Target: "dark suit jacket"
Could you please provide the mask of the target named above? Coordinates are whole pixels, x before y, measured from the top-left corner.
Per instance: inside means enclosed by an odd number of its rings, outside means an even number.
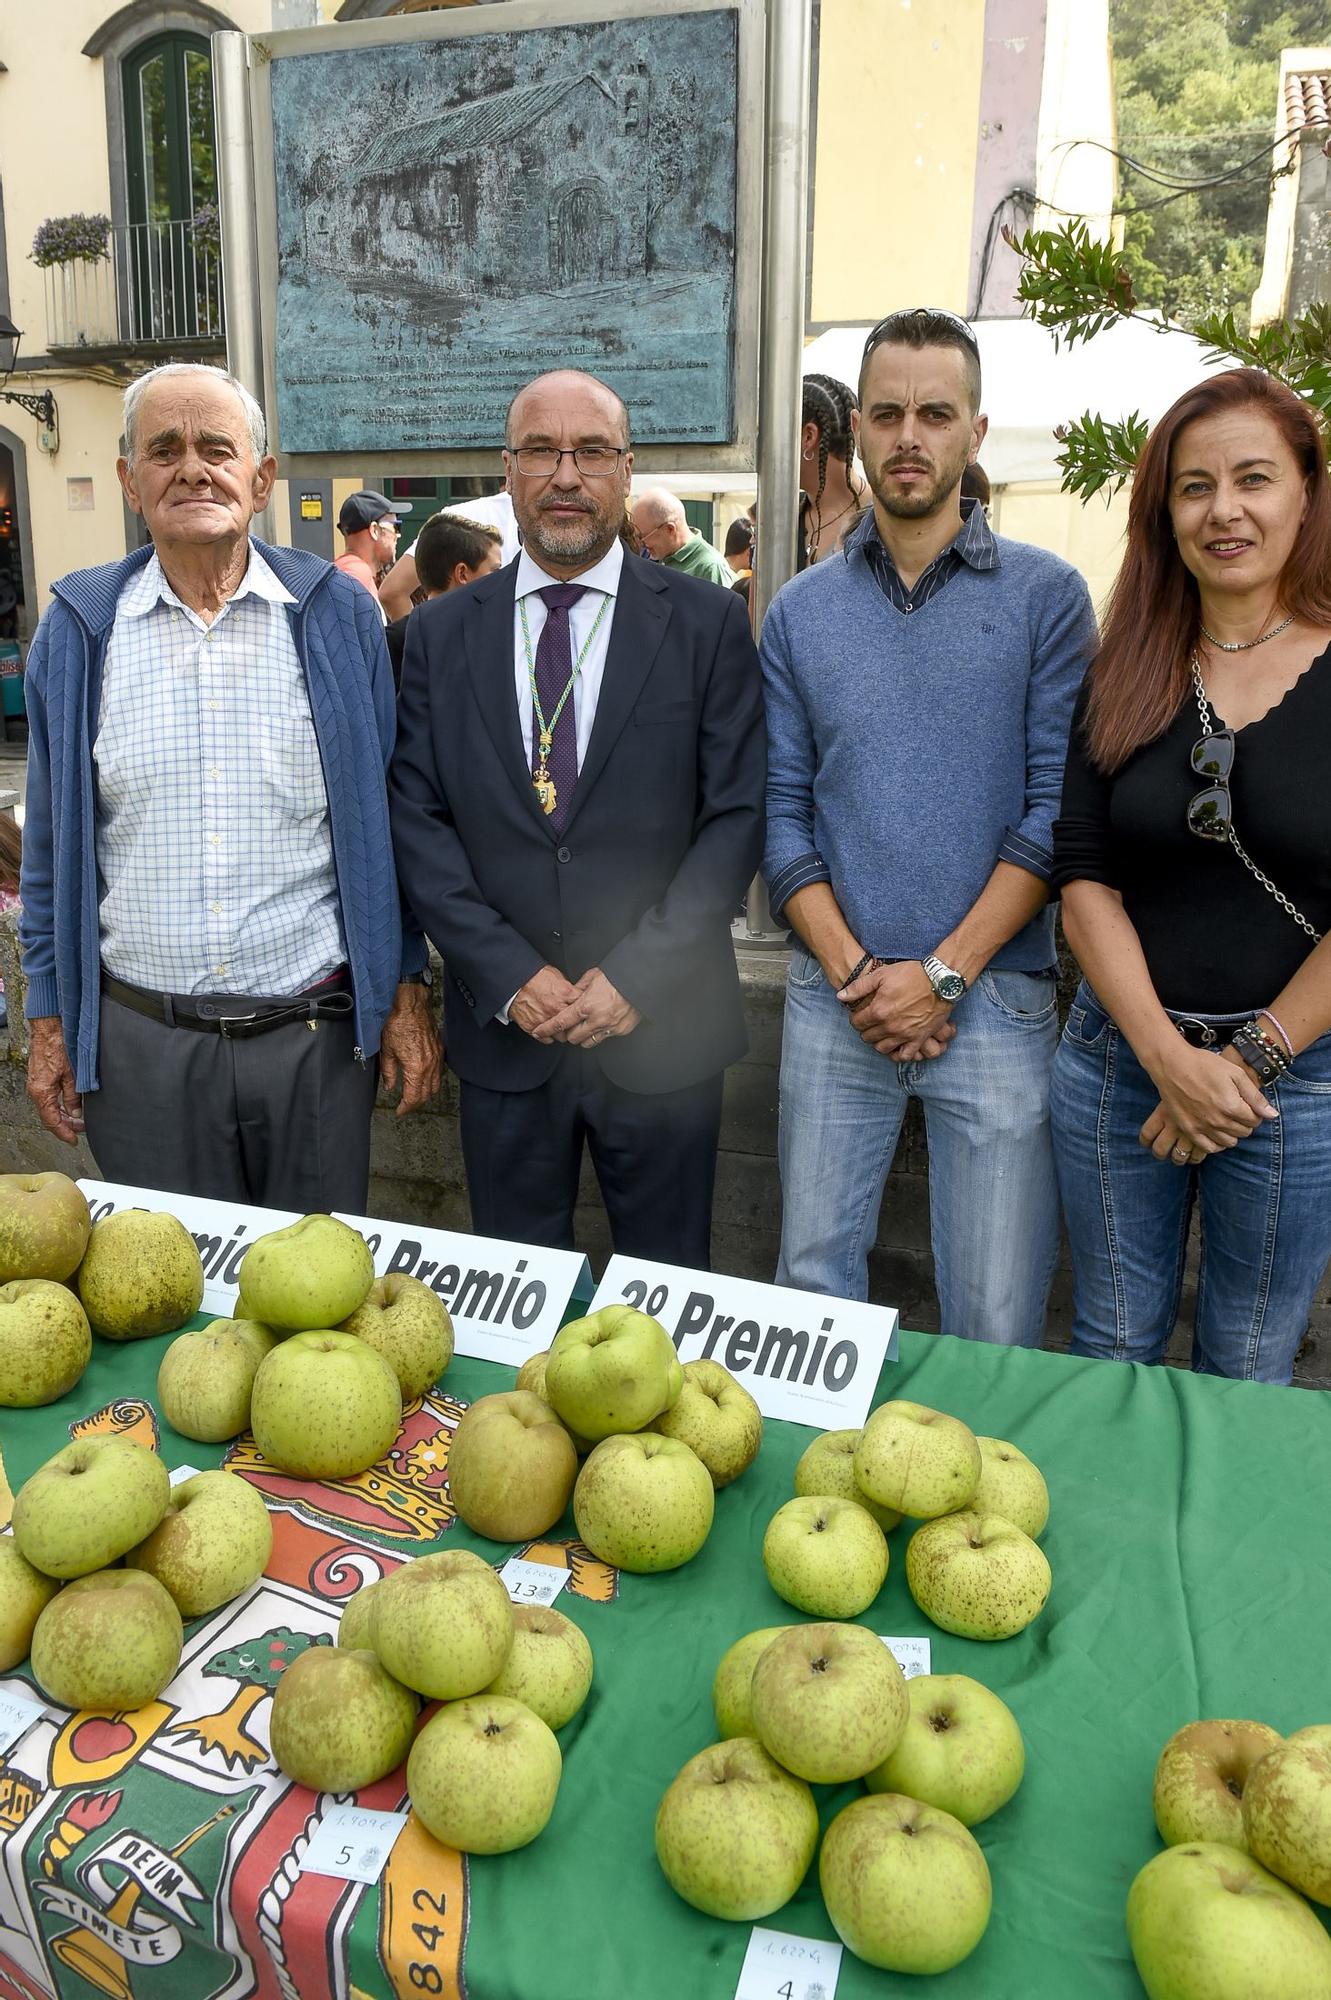
[[[638,1093],[678,1089],[713,1075],[743,1054],[746,1045],[730,924],[762,854],[766,752],[760,670],[745,611],[733,594],[625,553],[592,735],[565,825],[557,832],[538,804],[516,702],[513,629],[516,564],[420,607],[409,622],[390,795],[395,850],[404,895],[446,963],[445,1026],[448,1061],[462,1079],[500,1090],[534,1089],[549,1077],[563,1052],[495,1019],[512,995],[548,962],[573,979],[596,965],[644,1017],[632,1035],[611,1038],[594,1051],[611,1080]]]

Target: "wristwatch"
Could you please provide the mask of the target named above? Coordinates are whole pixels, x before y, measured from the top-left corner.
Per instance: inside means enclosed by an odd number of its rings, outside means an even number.
[[[427,965],[423,970],[415,974],[405,976],[400,983],[418,985],[422,986],[428,989],[434,985],[434,977],[432,969]]]
[[[960,973],[944,964],[937,956],[931,954],[921,961],[925,973],[935,994],[940,1000],[950,1004],[959,1000],[968,991],[967,982]]]

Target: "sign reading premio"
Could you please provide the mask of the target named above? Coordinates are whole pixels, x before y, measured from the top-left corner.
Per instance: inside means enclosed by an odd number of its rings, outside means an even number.
[[[343,1214],[338,1218],[362,1233],[371,1249],[377,1276],[401,1273],[422,1279],[441,1298],[453,1321],[457,1353],[518,1366],[529,1355],[551,1344],[575,1288],[588,1289],[587,1262],[580,1254]],[[95,1221],[122,1208],[142,1207],[173,1212],[195,1238],[204,1267],[203,1309],[225,1317],[235,1310],[241,1261],[257,1237],[301,1219],[294,1213],[87,1180],[79,1182]]]
[[[826,1429],[862,1425],[869,1411],[882,1363],[896,1354],[897,1310],[615,1255],[593,1298],[591,1310],[624,1302],[657,1318],[671,1335],[682,1360],[714,1359],[736,1376],[756,1400],[764,1416]]]

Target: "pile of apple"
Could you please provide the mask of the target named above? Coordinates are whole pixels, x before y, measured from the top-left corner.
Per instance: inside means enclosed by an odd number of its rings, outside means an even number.
[[[587,1640],[575,1623],[551,1608],[512,1605],[494,1568],[472,1551],[457,1549],[418,1558],[355,1593],[343,1614],[336,1648],[316,1645],[298,1656],[280,1679],[273,1698],[270,1732],[274,1760],[286,1775],[316,1790],[347,1793],[379,1781],[407,1759],[407,1789],[418,1818],[436,1838],[461,1851],[494,1855],[526,1845],[543,1830],[553,1811],[563,1767],[555,1732],[576,1716],[590,1689],[594,1664]],[[444,1704],[416,1731],[421,1698]]]
[[[397,1273],[376,1281],[369,1247],[356,1230],[328,1215],[313,1214],[255,1240],[240,1264],[237,1315],[180,1336],[168,1349],[158,1370],[158,1400],[173,1429],[196,1441],[219,1443],[250,1429],[263,1456],[278,1470],[313,1479],[351,1478],[379,1461],[397,1438],[404,1406],[435,1384],[453,1356],[453,1329],[447,1309],[426,1283]]]
[[[729,1648],[716,1673],[712,1694],[720,1741],[688,1761],[668,1789],[657,1812],[656,1849],[664,1873],[680,1897],[712,1916],[750,1922],[779,1910],[798,1890],[818,1845],[819,1817],[811,1786],[863,1779],[869,1791],[835,1816],[822,1841],[818,1878],[829,1916],[843,1943],[869,1964],[899,1972],[941,1973],[968,1956],[984,1934],[991,1908],[991,1883],[984,1855],[969,1830],[1012,1798],[1024,1774],[1024,1747],[1016,1720],[998,1696],[966,1676],[919,1676],[908,1683],[883,1640],[859,1625],[827,1622],[756,1630]]]
[[[874,1409],[862,1431],[827,1432],[810,1446],[795,1470],[796,1497],[781,1507],[768,1525],[763,1544],[763,1563],[772,1588],[793,1607],[817,1617],[849,1620],[868,1610],[879,1594],[889,1569],[887,1534],[906,1516],[921,1522],[906,1547],[907,1584],[919,1609],[943,1631],[975,1640],[999,1640],[1021,1632],[1043,1609],[1052,1583],[1049,1562],[1035,1540],[1048,1522],[1049,1500],[1044,1479],[1032,1461],[1006,1440],[977,1436],[957,1418],[915,1403],[893,1400]]]
[[[521,1541],[542,1534],[561,1518],[571,1498],[578,1535],[593,1554],[617,1568],[639,1573],[667,1571],[688,1562],[702,1547],[713,1524],[716,1491],[730,1484],[751,1464],[761,1444],[762,1419],[756,1403],[727,1370],[708,1359],[680,1365],[673,1342],[658,1320],[627,1306],[612,1305],[560,1329],[550,1348],[530,1357],[518,1372],[514,1390],[480,1398],[464,1412],[449,1446],[449,1488],[458,1516],[479,1534],[498,1540]]]
[[[1127,1925],[1134,1960],[1150,2000],[1331,2000],[1331,1938],[1305,1899],[1331,1906],[1331,1723],[1304,1727],[1285,1739],[1264,1723],[1246,1720],[1214,1720],[1189,1723],[1164,1745],[1152,1785],[1156,1825],[1167,1847],[1141,1870],[1128,1892]]]
[[[271,1549],[271,1523],[262,1497],[245,1480],[223,1470],[201,1472],[171,1488],[166,1467],[154,1451],[115,1435],[75,1441],[57,1453],[25,1481],[14,1502],[12,1537],[0,1538],[0,1673],[18,1665],[30,1652],[33,1676],[49,1698],[71,1709],[128,1711],[152,1701],[177,1671],[183,1642],[182,1620],[209,1613],[250,1587],[265,1569]]]
[[[35,1407],[59,1399],[78,1383],[91,1357],[93,1333],[119,1342],[175,1330],[198,1310],[203,1290],[203,1271],[197,1247],[179,1220],[168,1214],[136,1209],[118,1212],[92,1224],[86,1199],[75,1183],[60,1173],[0,1175],[0,1407]]]

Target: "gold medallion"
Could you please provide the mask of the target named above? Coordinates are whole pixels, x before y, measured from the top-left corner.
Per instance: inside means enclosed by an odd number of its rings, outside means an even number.
[[[543,812],[548,816],[556,810],[557,798],[556,786],[548,771],[543,758],[533,776],[532,782]]]

